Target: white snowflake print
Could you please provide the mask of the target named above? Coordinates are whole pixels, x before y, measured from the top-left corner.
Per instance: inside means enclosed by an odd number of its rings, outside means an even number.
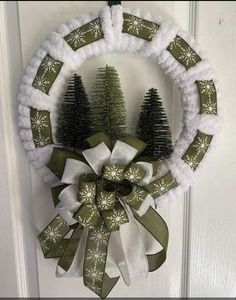
[[[33,87],[34,87],[41,90],[46,93],[46,90],[47,86],[50,82],[46,80],[45,76],[43,75],[36,75],[36,76],[33,82]]]
[[[154,183],[155,191],[151,194],[155,194],[158,193],[158,195],[162,195],[167,192],[168,192],[171,186],[175,181],[173,180],[169,183],[165,182],[164,178],[163,180],[162,178],[161,181],[157,183]]]
[[[103,272],[98,269],[94,266],[94,267],[90,269],[91,268],[86,268],[85,271],[85,277],[91,280],[98,281],[102,281]]]
[[[148,38],[151,39],[152,39],[155,34],[156,34],[159,27],[157,24],[153,23],[149,26],[145,28],[147,28],[149,33]]]
[[[198,165],[197,157],[192,157],[188,155],[186,155],[185,159],[184,159],[186,163],[190,166],[191,169],[195,170],[195,169]]]
[[[100,21],[100,19],[97,19],[93,21],[89,24],[89,28],[88,31],[90,31],[95,37],[96,38],[100,36],[101,34],[102,36],[102,29]]]
[[[50,140],[50,139],[49,137],[41,136],[43,135],[39,136],[36,138],[34,138],[34,143],[35,143],[37,147],[43,147],[49,144]]]
[[[126,214],[124,210],[119,209],[119,210],[114,209],[110,216],[106,218],[111,222],[110,224],[111,228],[113,228],[125,223],[128,222],[128,219]]]
[[[31,119],[32,128],[35,129],[40,130],[44,128],[47,128],[48,126],[47,120],[47,116],[42,116],[44,115],[39,114],[39,112],[36,112],[36,115],[33,117]]]
[[[114,203],[114,196],[113,194],[109,194],[103,193],[101,192],[98,197],[97,200],[97,205],[100,210],[106,210],[111,209]]]
[[[123,169],[118,167],[119,166],[113,165],[109,165],[105,166],[105,172],[103,177],[108,180],[115,181],[121,181],[123,178]]]
[[[79,198],[81,203],[93,203],[95,199],[96,193],[96,186],[86,185],[85,185],[83,189],[80,191],[79,192]]]
[[[58,227],[53,227],[49,225],[45,231],[44,230],[45,238],[45,243],[48,240],[54,243],[57,242],[58,239],[61,238],[61,235],[58,229]]]
[[[125,23],[126,21],[128,26],[128,31],[133,31],[137,34],[139,34],[140,31],[144,26],[142,19],[138,18],[134,16],[129,16],[129,17],[124,19]]]
[[[91,241],[92,240],[99,245],[105,245],[107,242],[108,238],[110,234],[110,233],[106,231],[103,227],[99,227],[101,228],[97,228],[93,230],[90,236]]]
[[[85,33],[85,32],[79,29],[76,30],[70,33],[67,39],[66,38],[67,42],[72,43],[75,48],[81,43],[85,43],[85,37],[84,39]]]
[[[193,63],[195,64],[197,61],[198,56],[197,55],[194,51],[189,45],[185,50],[185,48],[181,48],[181,56],[178,58],[182,60],[186,63],[186,66],[188,66]]]
[[[49,250],[49,248],[46,240],[41,240],[40,242],[42,249],[43,247],[43,252]]]
[[[212,102],[210,99],[207,103],[203,103],[203,112],[207,114],[216,114],[217,112],[217,104]]]
[[[138,182],[142,179],[142,177],[140,173],[140,171],[138,167],[136,168],[132,168],[132,167],[128,169],[125,173],[125,178],[131,182],[133,183]]]
[[[207,80],[203,81],[199,81],[200,91],[201,94],[205,94],[206,96],[210,97],[215,94],[216,91],[215,88],[213,81],[210,81]]]
[[[204,154],[204,152],[205,154],[207,150],[210,144],[210,143],[207,137],[197,137],[197,139],[196,143],[192,146],[197,149],[197,151]]]
[[[174,49],[172,48],[181,47],[181,43],[182,39],[178,36],[176,36],[173,42],[171,42],[169,46],[171,51],[172,50]]]
[[[95,263],[101,263],[105,262],[106,257],[106,253],[103,252],[97,249],[88,249],[88,254],[87,259]]]
[[[51,57],[48,54],[44,59],[41,66],[45,73],[46,72],[51,72],[56,73],[57,69],[57,66],[61,63],[55,60]]]
[[[135,195],[135,198],[134,198],[137,203],[138,203],[144,200],[144,197],[146,193],[144,192],[146,191],[141,188],[137,186],[134,186],[133,190]]]
[[[92,218],[90,216],[89,218],[87,217],[78,216],[78,222],[84,227],[88,227],[86,228],[92,229],[96,227],[94,225],[91,221]]]

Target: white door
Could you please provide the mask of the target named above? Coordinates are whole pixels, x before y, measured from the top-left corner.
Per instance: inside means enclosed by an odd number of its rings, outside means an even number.
[[[233,297],[236,293],[236,220],[235,216],[236,198],[235,184],[236,180],[236,103],[235,99],[236,89],[235,80],[236,58],[236,3],[228,1],[201,1],[122,1],[123,7],[136,7],[149,11],[154,15],[162,15],[166,18],[171,19],[181,27],[197,38],[203,49],[206,49],[212,65],[217,72],[221,87],[221,97],[225,120],[216,148],[207,165],[201,172],[191,189],[173,202],[164,204],[157,209],[167,222],[170,233],[170,240],[167,260],[161,268],[150,275],[146,282],[140,282],[129,288],[120,280],[111,293],[110,297]],[[56,260],[44,260],[37,239],[37,235],[55,214],[49,190],[36,172],[29,164],[18,135],[16,92],[25,66],[46,36],[60,24],[78,16],[103,7],[107,3],[103,1],[13,1],[0,3],[0,137],[1,163],[0,172],[2,183],[0,189],[1,200],[0,219],[0,297],[32,296],[49,297],[94,297],[93,293],[83,286],[81,278],[55,278]],[[83,77],[88,92],[90,91],[95,69],[108,63],[115,66],[119,73],[126,101],[129,118],[129,130],[134,131],[140,105],[146,90],[151,87],[155,87],[159,90],[166,109],[174,141],[178,137],[181,127],[181,110],[179,93],[176,88],[157,66],[148,60],[129,53],[113,53],[94,58],[86,62],[77,72]],[[127,70],[127,62],[132,66],[132,70]]]

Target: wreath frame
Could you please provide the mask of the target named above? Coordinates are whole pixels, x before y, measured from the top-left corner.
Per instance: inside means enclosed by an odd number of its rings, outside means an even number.
[[[215,145],[216,136],[221,124],[222,114],[218,103],[220,98],[218,83],[214,72],[210,66],[205,54],[196,43],[192,37],[171,22],[165,20],[161,17],[154,17],[150,13],[135,9],[122,8],[119,4],[111,7],[107,6],[97,12],[79,17],[61,25],[56,31],[51,33],[41,45],[27,65],[25,74],[20,85],[18,94],[20,135],[29,158],[33,165],[38,171],[43,180],[51,186],[56,186],[60,184],[59,179],[48,169],[47,164],[55,147],[56,115],[56,105],[63,93],[66,80],[73,71],[78,69],[83,62],[90,58],[107,52],[120,51],[135,52],[156,62],[178,87],[181,93],[181,97],[183,113],[183,126],[182,131],[175,144],[174,149],[169,159],[162,161],[155,179],[160,179],[160,194],[155,200],[158,205],[161,201],[172,199],[182,191],[186,191],[193,182],[195,176],[206,162],[211,151]],[[37,130],[32,120],[39,116],[48,121],[49,128]],[[41,67],[51,57],[55,63],[56,68],[45,75]],[[70,35],[78,32],[79,28],[82,33],[82,46],[68,44],[73,40]],[[137,32],[127,23],[129,18],[142,22],[144,26]],[[42,76],[44,74],[47,85],[43,89],[36,85],[36,77]],[[95,20],[99,26],[93,30],[101,30],[93,36],[90,26]],[[40,140],[44,133],[50,142],[42,147]],[[213,104],[213,113],[203,109],[208,103]],[[180,55],[184,51],[194,56],[188,60]],[[202,150],[198,150],[197,145],[207,141],[207,145]],[[176,36],[181,42],[181,47],[175,48]],[[150,37],[150,32],[155,26],[157,31]],[[208,92],[205,85],[210,85],[212,91]],[[193,157],[197,158],[195,163]]]

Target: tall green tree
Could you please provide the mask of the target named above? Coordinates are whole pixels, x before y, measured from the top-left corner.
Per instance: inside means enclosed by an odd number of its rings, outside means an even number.
[[[147,146],[143,153],[145,155],[150,155],[158,159],[164,159],[168,158],[173,149],[171,138],[171,133],[169,127],[167,117],[163,105],[162,101],[156,89],[152,88],[148,90],[148,91],[144,99],[139,116],[139,119],[137,127],[137,134],[141,139],[147,143]]]
[[[86,92],[81,77],[75,74],[71,78],[70,76],[64,98],[59,104],[57,108],[57,122],[56,139],[58,143],[64,146],[69,147],[74,149],[80,149],[84,147],[83,140],[89,136],[92,132],[91,123],[91,111],[90,106]]]
[[[92,91],[91,95],[93,111],[93,129],[97,132],[102,131],[110,136],[113,141],[126,135],[126,112],[123,93],[122,91],[118,74],[115,68],[111,66],[105,65],[107,67],[99,68]]]

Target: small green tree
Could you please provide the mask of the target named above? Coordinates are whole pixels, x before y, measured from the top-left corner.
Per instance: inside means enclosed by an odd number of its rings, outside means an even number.
[[[91,111],[88,99],[81,77],[74,73],[74,76],[69,79],[66,91],[64,97],[63,101],[58,105],[57,114],[57,122],[56,139],[59,144],[72,148],[77,149],[83,148],[83,140],[89,136],[92,132],[91,125]]]
[[[124,97],[121,89],[119,77],[117,72],[114,67],[106,65],[106,68],[99,68],[96,78],[95,83],[92,90],[91,96],[93,108],[93,128],[95,132],[103,131],[103,132],[108,134],[113,140],[115,140],[124,136],[126,132],[126,112],[125,108]]]
[[[169,130],[167,117],[163,106],[162,101],[156,89],[151,88],[147,93],[144,99],[144,103],[142,105],[138,123],[137,128],[137,134],[141,139],[147,143],[147,146],[143,153],[145,155],[150,155],[158,159],[163,159],[168,158],[173,149],[172,145],[170,128]]]

